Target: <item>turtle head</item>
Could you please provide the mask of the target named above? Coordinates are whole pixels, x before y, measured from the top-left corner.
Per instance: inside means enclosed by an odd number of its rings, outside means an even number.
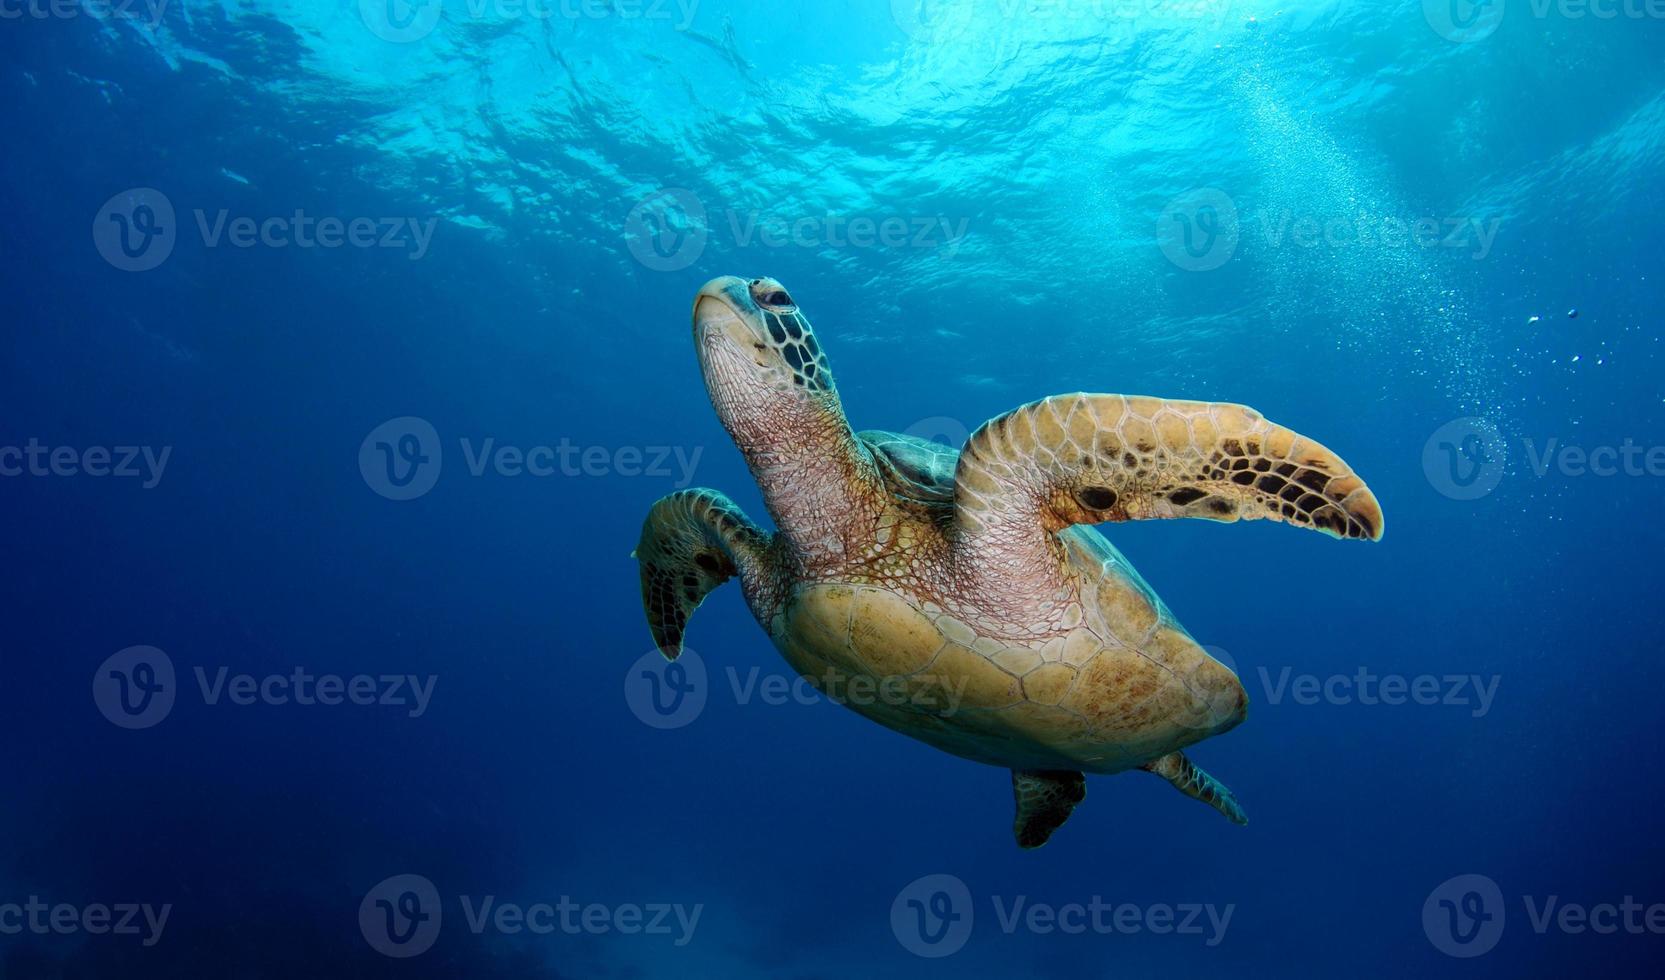
[[[745,445],[764,446],[801,427],[832,423],[843,425],[843,415],[827,360],[809,324],[790,293],[778,280],[723,277],[706,284],[695,299],[693,330],[706,384],[714,405],[725,426]]]

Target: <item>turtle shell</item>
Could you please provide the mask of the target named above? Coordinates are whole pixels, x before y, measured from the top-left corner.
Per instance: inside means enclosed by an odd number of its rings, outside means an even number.
[[[797,588],[774,618],[769,632],[790,665],[828,697],[888,727],[965,758],[1013,769],[1074,769],[1105,774],[1129,769],[1236,726],[1245,716],[1247,697],[1236,675],[1201,648],[1177,623],[1110,543],[1091,528],[1075,528],[1062,534],[1069,562],[1081,581],[1080,601],[1063,613],[1067,628],[1044,637],[1016,639],[991,636],[934,603],[885,584],[820,581]]]

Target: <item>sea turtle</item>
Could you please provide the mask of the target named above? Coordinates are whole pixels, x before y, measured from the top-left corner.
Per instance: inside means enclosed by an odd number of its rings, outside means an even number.
[[[681,654],[688,618],[714,588],[738,575],[750,609],[793,669],[833,698],[881,724],[957,756],[1011,770],[1017,809],[1014,833],[1024,849],[1042,845],[1085,796],[1084,773],[1151,771],[1240,824],[1247,821],[1231,790],[1189,761],[1181,749],[1240,724],[1248,701],[1238,677],[1195,642],[1125,559],[1091,524],[1158,518],[1273,519],[1352,539],[1380,539],[1384,518],[1374,495],[1336,454],[1242,406],[1087,393],[1056,395],[1018,408],[979,427],[960,450],[893,432],[854,432],[846,420],[824,351],[790,293],[776,280],[724,277],[703,286],[694,302],[693,333],[707,390],[722,423],[744,455],[777,530],[769,534],[714,489],[685,489],[653,504],[636,549],[645,608],[656,646],[670,660]]]

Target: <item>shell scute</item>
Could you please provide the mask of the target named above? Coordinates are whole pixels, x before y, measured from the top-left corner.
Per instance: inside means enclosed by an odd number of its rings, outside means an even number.
[[[874,676],[880,678],[911,675],[926,667],[948,641],[936,623],[915,607],[882,590],[864,587],[856,594],[850,630],[850,642],[855,654]]]
[[[951,643],[937,657],[920,679],[932,678],[939,687],[951,693],[957,692],[961,707],[982,708],[1006,707],[1022,700],[1022,693],[1018,679],[1003,670],[987,658],[971,649]]]
[[[1056,705],[1061,701],[1076,677],[1076,669],[1067,664],[1063,663],[1050,663],[1033,670],[1024,676],[1022,682],[1024,694],[1032,701],[1039,704]]]
[[[1107,571],[1098,583],[1097,592],[1098,609],[1104,622],[1115,638],[1125,644],[1135,646],[1140,645],[1157,625],[1160,619],[1159,609],[1149,596],[1130,579],[1114,571]]]

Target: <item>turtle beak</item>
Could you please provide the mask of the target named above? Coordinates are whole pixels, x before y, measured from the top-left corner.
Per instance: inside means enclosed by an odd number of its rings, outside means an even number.
[[[767,363],[756,350],[762,346],[746,280],[735,277],[722,277],[707,283],[696,296],[693,312],[693,338],[709,394],[726,424],[740,415],[753,415],[754,409],[740,407],[764,396],[744,393],[770,390],[766,377]]]
[[[714,279],[701,288],[695,299],[693,313],[693,324],[696,340],[702,339],[707,330],[719,325],[732,327],[736,321],[743,326],[745,319],[742,312],[752,306],[747,281],[731,275]]]
[[[714,358],[761,369],[771,366],[767,351],[769,339],[763,321],[763,314],[751,297],[751,287],[748,280],[730,276],[712,280],[701,289],[695,300],[693,315],[693,338],[704,362]],[[774,366],[784,371],[787,366],[783,362]]]

